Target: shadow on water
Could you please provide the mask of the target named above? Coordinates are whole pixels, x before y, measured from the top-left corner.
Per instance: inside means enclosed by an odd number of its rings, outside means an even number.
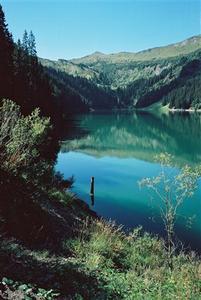
[[[62,130],[61,135],[61,141],[71,140],[84,138],[84,137],[90,133],[90,131],[86,129],[81,126],[80,125],[80,120],[74,116],[71,116],[71,119],[70,116],[68,120],[66,120],[65,125]]]

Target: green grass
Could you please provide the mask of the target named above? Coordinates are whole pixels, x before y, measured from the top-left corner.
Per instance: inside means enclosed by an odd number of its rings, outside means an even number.
[[[142,234],[140,228],[133,231],[130,235],[126,236],[120,229],[115,227],[113,224],[109,224],[104,221],[93,221],[92,224],[83,226],[79,239],[64,242],[64,249],[70,247],[73,253],[74,260],[80,265],[83,271],[94,276],[97,280],[96,299],[201,299],[201,266],[200,261],[191,254],[187,255],[181,253],[174,257],[173,269],[169,270],[166,258],[167,256],[163,240],[153,237],[146,233]]]
[[[2,268],[2,261],[6,262],[8,257],[12,257],[13,265],[4,266],[4,270],[7,270],[7,277],[14,279],[13,285],[18,290],[19,286],[18,281],[22,282],[37,293],[43,292],[45,296],[49,294],[49,298],[44,297],[41,299],[98,299],[96,300],[109,299],[124,299],[129,300],[140,299],[162,299],[166,300],[179,299],[188,299],[197,300],[201,299],[201,260],[193,253],[185,254],[181,252],[173,257],[173,269],[168,268],[167,255],[165,248],[164,241],[158,237],[143,233],[141,228],[136,229],[128,235],[127,235],[118,227],[103,220],[91,219],[88,218],[83,224],[79,231],[78,236],[70,239],[64,238],[60,251],[56,254],[43,250],[33,250],[22,247],[19,243],[12,241],[1,243],[1,259],[0,263]],[[51,298],[51,293],[55,295],[57,292],[60,296]]]

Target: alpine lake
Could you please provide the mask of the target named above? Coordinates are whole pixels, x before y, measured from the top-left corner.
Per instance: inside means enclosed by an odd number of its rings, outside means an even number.
[[[187,165],[194,167],[201,164],[201,113],[182,113],[154,114],[146,112],[122,112],[106,113],[102,112],[86,114],[76,116],[74,130],[62,141],[60,151],[57,159],[56,170],[62,173],[66,179],[73,175],[75,180],[72,190],[79,198],[85,201],[101,216],[122,225],[125,230],[130,230],[141,225],[144,230],[165,237],[164,225],[161,215],[162,202],[159,197],[146,187],[140,187],[139,183],[143,178],[159,176],[162,167],[157,161],[157,155],[168,152],[173,158],[173,167],[165,167],[164,171],[170,180],[179,173],[181,168]],[[199,179],[197,187],[192,197],[184,200],[178,210],[175,228],[176,238],[186,246],[201,253],[201,179]],[[92,175],[94,179],[94,197],[90,195],[90,182]]]

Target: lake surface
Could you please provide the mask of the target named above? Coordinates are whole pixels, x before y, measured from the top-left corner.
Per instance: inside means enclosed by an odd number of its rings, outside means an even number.
[[[95,195],[93,209],[105,218],[114,220],[119,224],[123,224],[126,230],[141,225],[147,231],[164,236],[164,226],[160,214],[161,203],[159,198],[153,196],[147,188],[140,189],[138,182],[146,177],[157,176],[161,170],[161,166],[155,161],[155,155],[166,152],[174,156],[175,168],[166,168],[167,173],[176,174],[182,166],[187,164],[194,166],[201,164],[201,114],[183,114],[155,115],[148,113],[122,113],[102,114],[91,114],[76,116],[77,130],[63,142],[57,161],[56,170],[64,174],[65,179],[74,175],[75,181],[73,191],[90,205],[92,204],[89,192],[91,175],[95,177]],[[199,180],[197,189],[193,197],[185,201],[179,211],[176,227],[177,238],[193,249],[201,250],[201,180]]]

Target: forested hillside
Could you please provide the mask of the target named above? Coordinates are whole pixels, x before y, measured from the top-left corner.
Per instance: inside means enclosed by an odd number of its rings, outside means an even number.
[[[114,92],[108,88],[104,88],[95,84],[91,81],[81,77],[76,77],[69,75],[64,72],[60,71],[50,68],[45,67],[46,72],[51,79],[52,85],[53,85],[58,97],[66,107],[64,106],[63,110],[64,114],[68,109],[67,105],[71,106],[70,107],[71,111],[75,112],[79,112],[89,110],[90,108],[95,109],[111,109],[115,108],[116,104],[116,96]],[[69,93],[74,94],[74,97],[71,97],[72,101],[70,101],[69,97]]]
[[[59,85],[55,86],[45,71],[38,59],[36,49],[36,44],[34,35],[32,31],[29,33],[25,30],[22,40],[18,39],[18,41],[14,42],[12,35],[9,31],[6,23],[4,13],[0,5],[0,42],[1,40],[0,51],[0,99],[7,98],[14,100],[21,108],[24,115],[29,114],[34,108],[39,107],[42,115],[51,117],[51,121],[57,128],[63,124],[61,123],[65,120],[65,116],[75,110],[72,106],[74,102],[77,111],[85,109],[82,101],[82,97],[77,92],[70,89],[60,90]],[[65,99],[63,96],[65,93]]]
[[[50,78],[54,68],[58,72],[53,75],[57,75],[58,82],[65,77],[65,81],[70,82],[70,86],[78,91],[81,96],[83,96],[88,107],[94,109],[129,108],[129,109],[146,107],[155,102],[161,101],[164,105],[168,103],[170,108],[182,108],[187,109],[191,107],[196,108],[200,108],[201,102],[199,85],[201,76],[200,70],[201,62],[201,37],[197,36],[188,39],[182,42],[164,47],[151,49],[137,53],[123,53],[107,55],[97,52],[91,55],[78,59],[74,59],[70,61],[63,60],[53,61],[41,59],[42,63],[49,71]],[[102,98],[102,104],[100,104],[101,99],[96,97],[97,94],[105,93]],[[188,83],[184,86],[184,82]]]

